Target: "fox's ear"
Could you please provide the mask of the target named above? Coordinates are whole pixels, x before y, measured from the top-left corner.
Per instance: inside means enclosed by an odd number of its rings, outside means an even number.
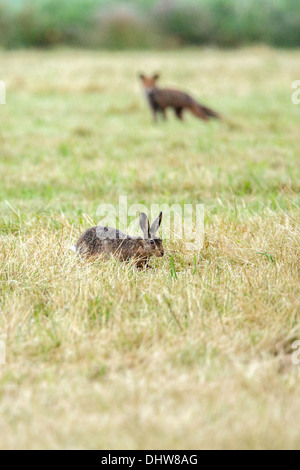
[[[139,222],[140,220],[140,226],[142,230],[144,235],[144,239],[150,239],[150,227],[149,220],[146,214],[144,213],[140,213]]]
[[[159,229],[162,221],[162,212],[160,212],[159,216],[155,219],[151,226],[151,227],[150,231],[152,236],[155,236]]]
[[[160,73],[157,73],[153,75],[153,78],[155,81],[159,79],[160,77]]]
[[[146,78],[144,74],[143,73],[139,73],[138,75],[141,80],[144,80]]]

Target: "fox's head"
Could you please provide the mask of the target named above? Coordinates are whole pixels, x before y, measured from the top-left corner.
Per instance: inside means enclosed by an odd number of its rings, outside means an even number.
[[[160,77],[160,75],[159,74],[155,74],[152,76],[145,76],[144,74],[140,74],[139,76],[146,91],[148,91],[148,92],[152,90],[156,87],[156,83]]]

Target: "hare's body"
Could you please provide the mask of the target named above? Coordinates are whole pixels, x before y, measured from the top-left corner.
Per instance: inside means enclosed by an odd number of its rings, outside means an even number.
[[[141,238],[136,238],[130,237],[112,228],[99,226],[88,229],[79,239],[77,245],[77,252],[84,256],[93,257],[103,256],[108,257],[112,256],[119,259],[121,261],[129,261],[130,259],[138,262],[138,264],[147,264],[148,259],[143,252],[143,246],[144,240]],[[112,238],[113,231],[117,237]],[[106,237],[104,233],[108,232]]]
[[[166,108],[173,108],[178,119],[182,120],[184,110],[188,110],[198,118],[206,121],[212,118],[220,119],[220,115],[211,109],[199,103],[188,94],[177,90],[160,88],[156,85],[159,75],[155,75],[152,77],[147,77],[143,75],[140,75],[149,104],[155,121],[157,120],[157,114],[161,113],[166,120]]]
[[[148,267],[151,256],[160,257],[164,255],[162,240],[156,237],[155,235],[160,225],[162,214],[155,220],[150,229],[149,221],[145,214],[141,214],[140,219],[140,224],[144,234],[144,238],[138,237],[131,237],[120,231],[113,228],[99,226],[88,229],[79,239],[76,247],[76,251],[83,256],[95,258],[100,256],[109,257],[113,256],[121,261],[127,261],[131,260],[138,268]]]

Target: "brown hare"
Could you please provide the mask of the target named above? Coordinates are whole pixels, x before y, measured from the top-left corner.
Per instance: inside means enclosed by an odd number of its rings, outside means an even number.
[[[155,219],[151,227],[147,215],[141,212],[139,219],[140,225],[143,232],[144,238],[138,237],[132,237],[114,228],[99,226],[88,229],[79,239],[74,251],[85,257],[95,258],[101,256],[108,257],[114,257],[122,261],[130,261],[140,269],[146,268],[150,268],[149,261],[152,256],[160,257],[164,256],[164,251],[162,241],[157,235],[160,226],[162,221],[162,213]]]

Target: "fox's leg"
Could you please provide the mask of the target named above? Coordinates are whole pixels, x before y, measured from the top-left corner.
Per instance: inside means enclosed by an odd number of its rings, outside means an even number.
[[[163,120],[166,121],[167,119],[167,117],[166,110],[161,108],[160,110]]]
[[[157,115],[157,111],[156,109],[152,109],[153,121],[156,123],[158,119]]]
[[[175,113],[177,117],[179,120],[183,120],[183,108],[179,107],[175,108]]]

